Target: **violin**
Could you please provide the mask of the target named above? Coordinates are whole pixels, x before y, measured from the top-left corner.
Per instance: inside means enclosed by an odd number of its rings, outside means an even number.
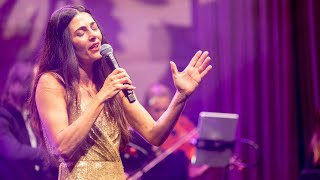
[[[165,151],[171,147],[175,144],[182,138],[192,131],[195,127],[191,121],[186,116],[182,115],[181,115],[178,120],[174,128],[166,140],[161,147],[162,150]],[[187,158],[191,161],[191,160],[194,155],[196,150],[195,146],[191,143],[191,140],[189,140],[178,148],[177,150],[185,151],[184,152]]]

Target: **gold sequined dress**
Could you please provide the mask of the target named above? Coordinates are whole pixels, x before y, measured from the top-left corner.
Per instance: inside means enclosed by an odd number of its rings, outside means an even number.
[[[119,152],[120,138],[121,140],[119,129],[115,121],[109,118],[106,112],[101,112],[90,131],[88,136],[85,140],[76,150],[69,159],[59,158],[60,163],[59,170],[59,180],[71,179],[74,180],[123,180],[125,179],[123,166],[121,160]],[[74,122],[82,111],[85,109],[87,103],[81,102],[80,110],[75,110],[78,108],[74,108],[74,113],[69,116],[70,123]],[[47,148],[53,150],[46,141]]]

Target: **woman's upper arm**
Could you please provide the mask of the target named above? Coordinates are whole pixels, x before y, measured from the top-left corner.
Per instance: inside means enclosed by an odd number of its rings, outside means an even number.
[[[68,126],[68,118],[66,100],[66,92],[64,86],[59,81],[56,76],[51,73],[44,73],[40,78],[37,85],[35,97],[37,107],[40,119],[45,131],[51,142],[55,144],[58,143],[58,135],[62,130]]]

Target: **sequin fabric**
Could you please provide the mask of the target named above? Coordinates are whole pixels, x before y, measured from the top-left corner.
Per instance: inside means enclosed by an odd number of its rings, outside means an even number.
[[[119,152],[120,138],[121,140],[119,128],[117,124],[114,120],[110,118],[106,112],[101,112],[90,131],[88,136],[83,142],[75,151],[69,159],[66,159],[59,157],[60,164],[59,169],[59,180],[121,180],[125,179],[123,166],[121,160]],[[80,109],[73,107],[69,116],[70,124],[74,122],[85,108],[87,103],[85,101],[81,101]],[[46,140],[46,144],[49,151],[54,149],[50,145],[47,140]],[[47,139],[46,134],[45,139]]]

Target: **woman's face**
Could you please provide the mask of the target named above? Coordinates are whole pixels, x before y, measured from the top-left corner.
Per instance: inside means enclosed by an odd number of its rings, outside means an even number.
[[[69,29],[70,36],[75,52],[80,64],[89,64],[99,59],[101,59],[100,51],[102,36],[101,32],[96,23],[90,14],[84,12],[80,12],[73,18],[68,26],[68,31]]]

